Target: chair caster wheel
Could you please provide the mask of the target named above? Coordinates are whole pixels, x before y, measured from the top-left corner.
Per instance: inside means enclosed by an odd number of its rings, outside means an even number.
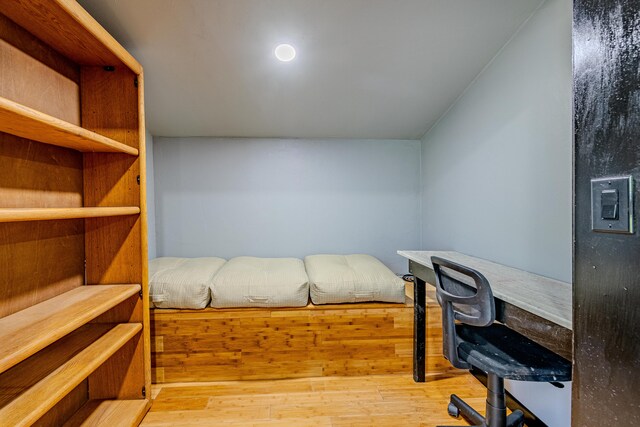
[[[448,413],[451,417],[458,418],[459,418],[460,414],[460,411],[458,407],[456,407],[453,403],[449,403],[448,408]]]

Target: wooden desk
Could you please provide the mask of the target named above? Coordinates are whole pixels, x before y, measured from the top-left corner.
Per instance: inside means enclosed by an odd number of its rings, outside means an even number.
[[[409,260],[409,271],[415,276],[414,295],[414,340],[413,349],[414,381],[424,383],[425,377],[426,332],[426,283],[435,285],[435,277],[430,256],[436,256],[456,262],[477,270],[487,278],[491,286],[496,304],[496,320],[526,336],[569,360],[572,358],[572,284],[555,280],[456,252],[442,251],[398,251],[398,254]],[[465,280],[469,285],[474,283]]]

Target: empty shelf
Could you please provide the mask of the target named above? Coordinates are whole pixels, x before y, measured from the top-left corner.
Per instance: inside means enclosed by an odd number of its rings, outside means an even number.
[[[49,144],[73,149],[83,152],[111,152],[138,155],[137,149],[96,133],[43,113],[0,96],[0,131],[37,141]]]
[[[116,216],[135,215],[140,213],[140,207],[82,207],[78,208],[0,208],[0,222],[38,221],[43,220],[75,219]]]
[[[2,425],[13,426],[30,426],[70,392],[136,335],[142,329],[142,325],[138,323],[128,323],[126,324],[118,324],[83,350],[25,391],[5,406],[0,409],[0,418]]]
[[[78,410],[74,416],[64,424],[64,427],[86,427],[103,426],[107,427],[118,426],[135,426],[139,424],[147,411],[150,401],[145,399],[139,400],[90,400]]]
[[[0,374],[0,408],[4,407],[76,355],[89,346],[108,331],[113,328],[114,324],[96,324],[90,323],[79,328],[8,370]]]
[[[20,1],[0,1],[0,12],[76,63],[84,65],[118,66],[121,62],[138,75],[142,72],[142,67],[111,35],[74,0],[24,0]],[[20,7],[15,7],[15,3],[20,3]]]
[[[141,290],[140,285],[91,285],[82,286],[50,299],[13,314],[0,319],[0,341],[3,345],[0,349],[0,374],[28,357],[95,318]]]

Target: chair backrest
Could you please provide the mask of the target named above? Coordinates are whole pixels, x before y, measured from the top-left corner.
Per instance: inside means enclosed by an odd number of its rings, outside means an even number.
[[[443,354],[456,368],[469,369],[470,365],[459,359],[457,349],[457,341],[455,327],[456,321],[473,326],[483,327],[490,326],[495,320],[495,303],[489,282],[482,274],[475,270],[451,261],[434,256],[431,259],[436,279],[436,289],[438,302],[442,307],[443,335]]]

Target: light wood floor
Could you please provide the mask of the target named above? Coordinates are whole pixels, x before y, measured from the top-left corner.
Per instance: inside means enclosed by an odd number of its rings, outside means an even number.
[[[390,375],[351,377],[329,377],[277,380],[161,384],[155,385],[152,391],[155,398],[152,408],[143,421],[142,426],[251,426],[255,427],[272,426],[303,427],[370,427],[387,426],[400,427],[448,425],[467,425],[464,421],[451,418],[447,415],[448,398],[451,393],[456,393],[474,407],[483,410],[486,390],[475,378],[467,374],[438,379],[431,378],[427,383],[414,384],[411,375]]]

